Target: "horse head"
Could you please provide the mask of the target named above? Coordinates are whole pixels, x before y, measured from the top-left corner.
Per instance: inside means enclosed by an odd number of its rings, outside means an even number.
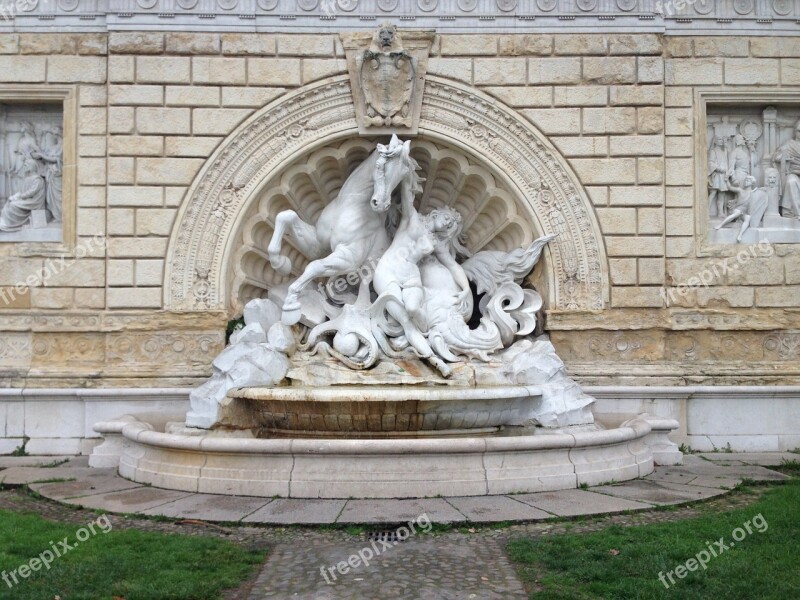
[[[412,172],[414,168],[410,159],[410,141],[402,142],[394,134],[389,145],[377,144],[378,156],[375,165],[373,180],[373,193],[370,203],[372,209],[377,212],[386,212],[389,208],[393,190]]]

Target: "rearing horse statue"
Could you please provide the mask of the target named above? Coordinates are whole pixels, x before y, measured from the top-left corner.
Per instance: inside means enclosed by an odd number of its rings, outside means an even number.
[[[283,237],[288,233],[297,248],[306,256],[312,260],[303,272],[289,287],[283,308],[282,322],[290,325],[298,322],[301,316],[300,292],[314,279],[339,276],[356,270],[373,258],[377,261],[391,243],[386,228],[386,214],[391,204],[392,192],[413,170],[410,154],[410,141],[403,143],[394,134],[389,145],[378,144],[376,149],[346,180],[336,198],[325,207],[314,225],[306,224],[294,210],[281,211],[276,218],[274,233],[268,246],[270,262],[274,269],[284,275],[291,271],[291,261],[281,253]]]

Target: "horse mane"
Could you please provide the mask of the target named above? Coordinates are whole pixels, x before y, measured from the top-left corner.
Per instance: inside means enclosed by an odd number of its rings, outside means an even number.
[[[409,167],[409,175],[412,191],[415,195],[423,192],[423,188],[422,183],[426,180],[417,173],[420,169],[418,162],[408,154],[407,159]]]

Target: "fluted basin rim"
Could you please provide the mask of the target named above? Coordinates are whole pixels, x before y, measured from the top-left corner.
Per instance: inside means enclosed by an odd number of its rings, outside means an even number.
[[[367,402],[418,401],[462,401],[498,399],[528,398],[542,395],[541,387],[528,385],[480,386],[471,387],[391,385],[374,386],[338,385],[336,386],[301,386],[249,387],[237,388],[228,392],[228,397],[255,400],[338,402],[356,399]]]

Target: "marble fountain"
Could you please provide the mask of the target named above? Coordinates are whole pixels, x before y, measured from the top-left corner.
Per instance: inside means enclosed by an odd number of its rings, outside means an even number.
[[[447,205],[427,206],[416,197],[424,190],[410,143],[393,136],[387,145],[380,144],[353,170],[313,224],[304,222],[292,209],[278,213],[267,252],[272,268],[291,282],[271,287],[267,298],[255,298],[244,306],[243,326],[232,334],[229,346],[214,360],[212,378],[191,393],[191,410],[185,415],[126,416],[94,427],[105,439],[89,459],[93,467],[117,466],[123,477],[162,488],[220,494],[306,498],[397,498],[549,491],[637,478],[652,472],[654,464],[679,464],[681,454],[667,436],[678,422],[641,415],[622,423],[595,423],[591,399],[569,375],[542,329],[539,314],[544,303],[529,277],[553,236],[544,236],[518,248],[471,251],[461,243],[465,216]],[[296,270],[299,256],[305,267]]]

